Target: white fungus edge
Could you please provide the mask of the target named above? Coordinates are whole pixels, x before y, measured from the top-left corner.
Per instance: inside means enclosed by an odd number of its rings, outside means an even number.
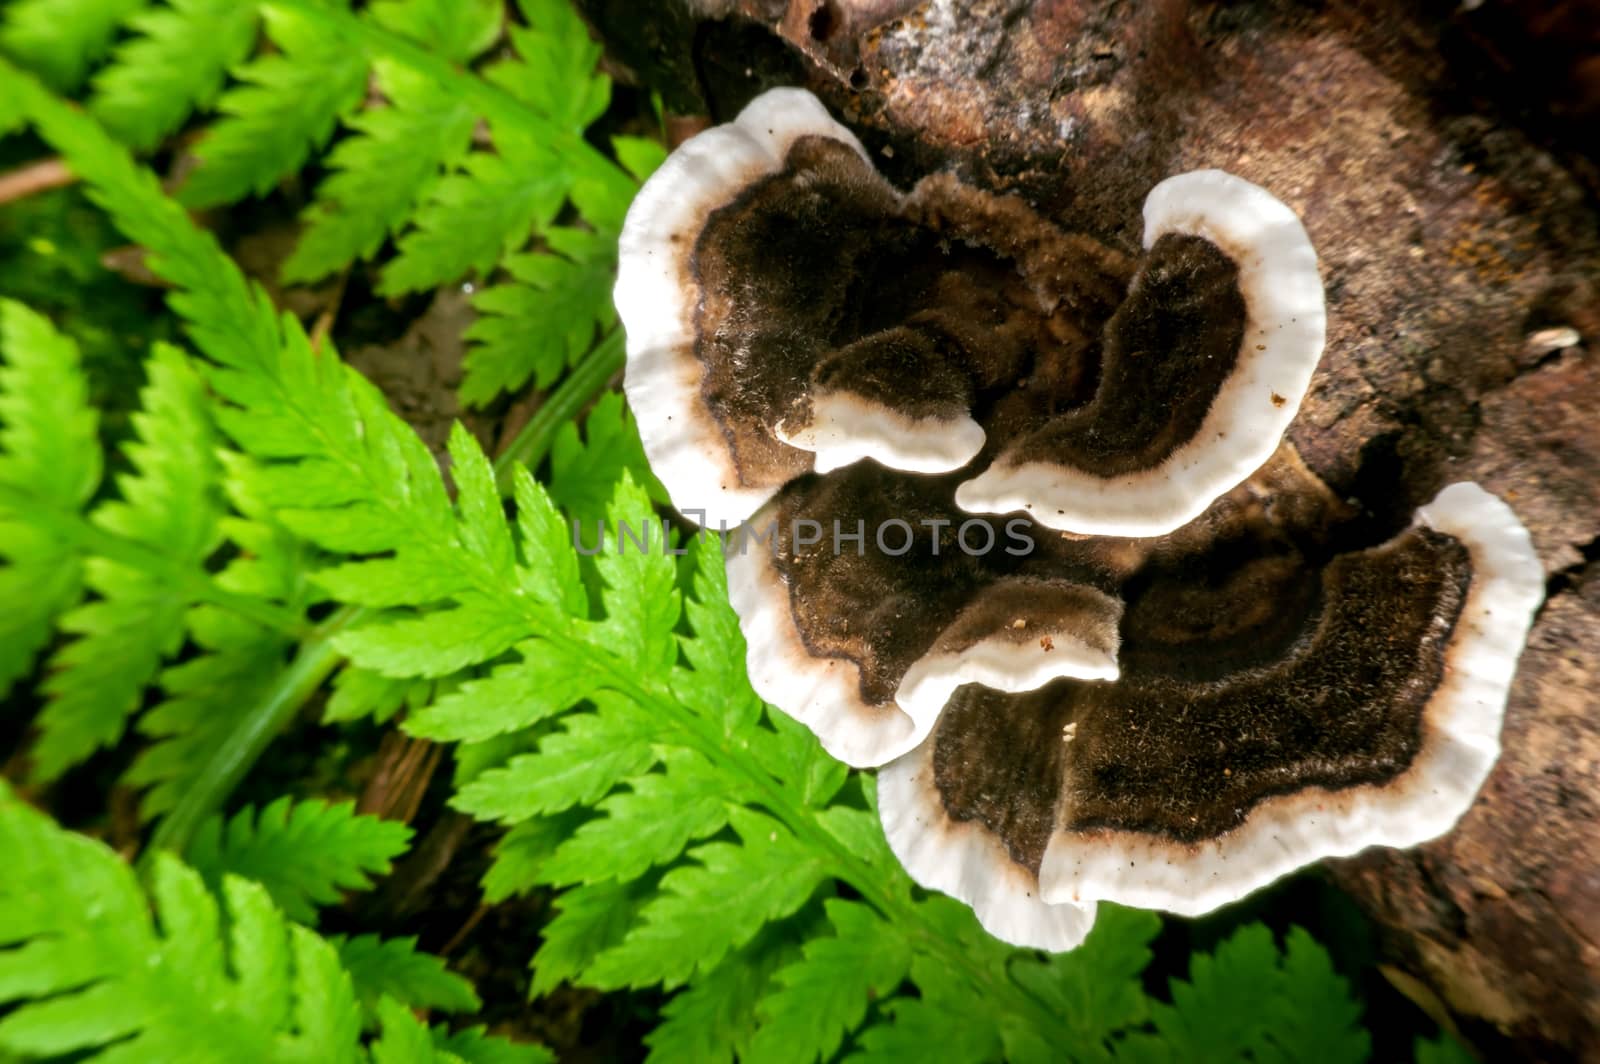
[[[733,525],[754,511],[778,486],[743,486],[722,430],[699,394],[704,371],[693,350],[699,291],[683,283],[695,244],[710,214],[733,200],[754,181],[781,169],[791,145],[802,136],[817,135],[841,141],[867,160],[866,152],[851,132],[833,120],[811,92],[780,87],[753,99],[734,121],[704,131],[677,148],[643,186],[628,211],[619,242],[619,267],[613,298],[626,334],[625,394],[634,413],[650,466],[677,506],[705,513],[707,526]]]
[[[923,887],[945,893],[971,906],[984,929],[996,938],[1019,947],[1064,951],[1080,946],[1094,926],[1096,903],[1049,903],[1042,898],[1039,884],[1028,870],[1017,864],[997,837],[975,821],[956,822],[947,815],[932,782],[932,742],[920,746],[877,772],[877,794],[880,817],[888,844],[910,876]]]
[[[1057,679],[1068,678],[1089,681],[1115,681],[1119,676],[1116,648],[1093,647],[1086,641],[1059,630],[1031,629],[1029,641],[1012,640],[1002,633],[991,636],[955,652],[929,652],[913,664],[902,679],[895,696],[897,703],[915,718],[937,717],[959,686],[977,684],[1005,693],[1014,694],[1036,690]],[[1049,634],[1049,651],[1031,637],[1036,634]]]
[[[812,731],[830,755],[854,767],[874,767],[890,761],[923,742],[938,715],[915,718],[891,702],[876,707],[863,701],[860,690],[860,670],[855,663],[843,658],[811,656],[794,622],[787,588],[772,561],[769,548],[760,542],[737,545],[725,560],[729,598],[747,645],[746,659],[751,684],[758,695]]]
[[[1199,170],[1170,177],[1157,185],[1144,200],[1145,248],[1169,233],[1196,235],[1213,242],[1236,263],[1247,312],[1247,326],[1234,372],[1225,380],[1195,436],[1153,469],[1110,478],[1037,460],[1011,461],[1005,456],[957,489],[956,502],[973,513],[1026,512],[1047,527],[1084,534],[1148,537],[1168,533],[1201,514],[1215,499],[1244,480],[1272,455],[1299,408],[1325,344],[1326,311],[1316,252],[1295,212],[1259,186],[1219,170]]]
[[[780,422],[774,434],[788,445],[815,453],[815,471],[826,473],[869,457],[895,470],[927,474],[948,472],[964,467],[981,451],[986,437],[983,429],[967,414],[952,418],[914,418],[846,391],[829,391],[813,395],[810,423],[792,430]]]
[[[1470,806],[1500,754],[1499,734],[1513,676],[1536,610],[1544,595],[1543,571],[1527,532],[1507,505],[1475,484],[1459,483],[1446,488],[1416,514],[1418,522],[1460,540],[1470,553],[1472,572],[1467,598],[1447,645],[1444,678],[1424,708],[1422,751],[1407,771],[1386,783],[1335,790],[1315,788],[1268,799],[1253,808],[1244,824],[1219,838],[1188,846],[1131,832],[1055,833],[1046,850],[1039,876],[1045,897],[1056,902],[1103,900],[1190,916],[1201,915],[1243,897],[1293,871],[1321,859],[1353,854],[1372,846],[1407,848],[1448,833]]]

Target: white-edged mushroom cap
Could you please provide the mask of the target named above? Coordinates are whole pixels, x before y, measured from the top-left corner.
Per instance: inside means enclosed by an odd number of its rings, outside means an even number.
[[[1057,679],[1113,681],[1120,675],[1117,662],[1118,631],[1123,606],[1117,598],[1096,589],[1067,583],[1005,579],[998,581],[951,622],[931,649],[909,667],[895,693],[896,702],[916,719],[936,717],[959,687],[974,683],[1002,693],[1031,692]],[[996,608],[1000,602],[1012,603],[1010,608]],[[993,626],[997,615],[1001,618],[999,628]]]
[[[1377,846],[1410,847],[1448,832],[1469,807],[1498,757],[1500,729],[1512,679],[1536,610],[1544,595],[1543,572],[1527,533],[1508,506],[1472,483],[1450,485],[1418,513],[1418,524],[1461,542],[1470,556],[1471,576],[1467,596],[1443,649],[1442,679],[1422,707],[1420,747],[1409,766],[1391,779],[1337,789],[1307,788],[1263,799],[1239,826],[1216,838],[1188,844],[1127,831],[1057,831],[1046,850],[1039,875],[1046,897],[1056,902],[1106,900],[1193,916],[1232,902],[1309,863]]]
[[[1235,365],[1216,393],[1197,431],[1152,468],[1114,475],[1030,455],[1026,446],[1009,449],[990,467],[957,490],[957,503],[973,513],[1027,512],[1048,527],[1086,534],[1155,537],[1185,524],[1262,465],[1273,454],[1297,411],[1323,350],[1326,326],[1324,297],[1314,249],[1297,215],[1263,188],[1217,169],[1175,175],[1157,185],[1145,200],[1145,248],[1171,233],[1200,237],[1217,246],[1236,266],[1247,317]]]
[[[819,136],[843,143],[866,159],[865,151],[851,132],[833,120],[818,100],[806,90],[783,88],[768,91],[751,102],[733,122],[708,129],[681,145],[644,184],[629,210],[619,242],[619,268],[613,298],[628,339],[624,387],[654,473],[680,508],[705,512],[708,526],[734,525],[756,509],[779,484],[745,485],[732,459],[723,431],[700,395],[704,367],[695,353],[698,291],[692,262],[698,238],[712,213],[729,204],[757,180],[780,171],[793,144],[804,136]]]
[[[892,760],[921,743],[937,718],[938,710],[916,717],[891,701],[875,705],[863,697],[860,666],[847,658],[814,655],[796,625],[787,588],[765,545],[736,544],[725,560],[729,597],[745,639],[750,682],[758,695],[810,729],[830,755],[854,767],[873,767]]]
[[[877,767],[922,743],[956,688],[977,682],[1002,691],[1028,691],[1062,677],[1093,680],[1115,678],[1121,601],[1098,584],[1113,579],[1096,545],[1057,541],[1037,545],[1014,521],[1003,536],[985,520],[965,517],[971,528],[954,529],[950,517],[964,518],[948,504],[953,480],[908,479],[870,462],[790,483],[734,533],[725,546],[729,596],[746,640],[749,676],[758,695],[811,729],[830,754],[856,767]]]
[[[775,431],[778,438],[795,447],[815,453],[815,472],[824,473],[870,458],[887,467],[908,472],[929,474],[960,470],[979,454],[985,441],[985,431],[969,416],[914,418],[847,391],[815,392],[810,419],[803,427],[792,430],[780,422]]]
[[[1064,952],[1081,945],[1094,925],[1095,903],[1049,903],[1042,899],[1036,874],[1012,858],[1000,840],[976,822],[958,822],[948,816],[932,783],[931,746],[926,743],[878,771],[877,792],[880,815],[888,844],[912,878],[924,887],[945,893],[971,906],[983,928],[998,939],[1022,947]]]

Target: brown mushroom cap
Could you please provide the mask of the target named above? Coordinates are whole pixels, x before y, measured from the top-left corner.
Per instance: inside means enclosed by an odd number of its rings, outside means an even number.
[[[679,507],[734,524],[792,477],[870,458],[893,469],[932,474],[973,467],[956,500],[972,513],[1026,512],[1048,527],[1084,533],[1151,536],[1184,524],[1267,460],[1296,411],[1323,346],[1324,310],[1315,254],[1294,213],[1259,187],[1214,170],[1164,180],[1146,200],[1146,255],[1138,264],[1090,237],[1065,232],[1022,202],[936,174],[903,195],[878,176],[856,141],[804,91],[776,89],[755,100],[735,122],[706,131],[677,150],[636,198],[623,233],[616,301],[629,338],[627,386],[653,466]]]
[[[1114,685],[1061,680],[1031,693],[1007,695],[971,685],[956,693],[923,747],[880,771],[880,806],[891,844],[915,878],[932,885],[957,876],[939,862],[963,859],[971,845],[911,838],[912,822],[982,826],[1051,904],[1107,900],[1187,914],[1207,913],[1307,863],[1377,845],[1409,846],[1446,832],[1467,808],[1497,757],[1500,723],[1516,661],[1543,590],[1541,568],[1522,527],[1507,507],[1472,484],[1455,484],[1418,512],[1418,524],[1380,547],[1333,556],[1308,586],[1301,575],[1311,560],[1284,555],[1245,558],[1206,588],[1193,584],[1194,567],[1169,557],[1129,597],[1122,626],[1121,677]]]
[[[616,301],[628,334],[627,389],[652,466],[681,509],[739,529],[727,544],[729,584],[756,692],[810,727],[835,757],[879,771],[879,808],[890,844],[916,880],[969,902],[990,932],[1015,943],[1064,950],[1083,940],[1099,899],[1196,914],[1238,898],[1305,863],[1379,844],[1407,846],[1449,830],[1494,764],[1509,683],[1544,586],[1527,534],[1507,507],[1470,483],[1445,488],[1410,528],[1379,547],[1342,541],[1339,502],[1280,445],[1322,353],[1326,314],[1315,252],[1295,213],[1260,187],[1216,170],[1163,180],[1147,197],[1142,258],[1059,228],[1023,202],[934,174],[903,194],[877,175],[858,142],[803,90],[775,90],[679,149],[641,191],[624,227]]]
[[[976,681],[1004,691],[1028,690],[1060,677],[1114,678],[1121,602],[1110,593],[1127,553],[1108,543],[1068,542],[1022,518],[1003,522],[965,514],[950,503],[956,478],[906,477],[866,461],[826,475],[807,475],[788,484],[727,545],[728,590],[745,635],[750,676],[756,692],[811,728],[833,755],[855,766],[880,765],[920,743],[956,687]]]

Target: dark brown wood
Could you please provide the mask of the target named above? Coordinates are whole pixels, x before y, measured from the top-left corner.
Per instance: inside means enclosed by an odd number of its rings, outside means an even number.
[[[986,188],[1018,192],[1059,222],[1134,250],[1144,193],[1165,175],[1218,166],[1264,185],[1300,212],[1321,255],[1331,314],[1328,351],[1291,437],[1312,469],[1363,509],[1374,540],[1394,532],[1445,483],[1472,478],[1509,501],[1528,526],[1550,576],[1550,591],[1516,680],[1504,735],[1505,755],[1477,804],[1451,836],[1411,852],[1374,852],[1337,864],[1332,875],[1377,918],[1391,962],[1417,997],[1434,997],[1490,1057],[1600,1059],[1600,572],[1600,257],[1596,167],[1578,138],[1600,112],[1592,4],[1388,4],[1343,0],[1307,8],[1284,3],[1189,4],[1181,0],[659,0],[645,16],[636,0],[582,0],[618,64],[663,91],[675,109],[722,119],[772,84],[806,84],[859,133],[887,175],[904,189],[926,173],[949,169]]]

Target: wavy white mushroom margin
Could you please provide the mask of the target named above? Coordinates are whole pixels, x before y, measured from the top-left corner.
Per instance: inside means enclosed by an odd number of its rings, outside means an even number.
[[[1082,943],[1100,899],[1194,915],[1233,901],[1304,864],[1378,845],[1411,846],[1449,831],[1470,804],[1499,755],[1499,730],[1516,662],[1543,591],[1542,572],[1526,532],[1506,505],[1471,484],[1456,484],[1418,512],[1420,520],[1465,542],[1475,567],[1469,597],[1447,652],[1446,681],[1428,702],[1422,755],[1390,784],[1284,796],[1261,803],[1241,827],[1217,839],[1186,847],[1127,832],[1107,832],[1102,846],[1059,832],[1047,848],[1038,883],[1017,867],[996,838],[976,824],[951,822],[931,786],[931,745],[923,742],[939,715],[930,698],[909,698],[913,710],[864,729],[859,676],[851,663],[811,658],[795,628],[781,580],[761,550],[729,561],[730,593],[749,644],[752,678],[762,698],[792,705],[836,757],[861,766],[898,758],[879,772],[879,806],[891,847],[917,881],[970,903],[989,932],[1015,944],[1062,951]],[[1079,533],[1151,536],[1181,527],[1265,462],[1296,415],[1325,342],[1326,320],[1316,254],[1297,216],[1263,189],[1221,171],[1203,170],[1168,178],[1145,201],[1146,248],[1168,232],[1202,235],[1237,263],[1249,320],[1238,366],[1219,392],[1194,440],[1153,470],[1108,480],[1039,463],[996,466],[961,486],[957,501],[970,512],[1032,511],[1045,526]],[[798,137],[819,134],[845,143],[867,160],[859,141],[804,90],[777,88],[755,99],[733,123],[708,130],[678,148],[639,192],[624,228],[615,298],[628,339],[626,389],[653,469],[673,498],[703,503],[710,523],[738,524],[775,490],[740,485],[721,430],[700,402],[703,368],[694,353],[696,294],[685,288],[696,239],[708,216],[762,176],[777,172]],[[824,472],[869,455],[897,468],[926,473],[959,468],[983,443],[970,426],[893,425],[866,416],[843,394],[821,397],[810,427],[779,438],[814,449]],[[996,648],[986,647],[965,664],[1008,691],[1021,692],[1062,674],[1025,667],[1017,676],[978,661]],[[1114,678],[1114,664],[1084,662],[1091,678]],[[912,686],[947,695],[943,683]]]
[[[1297,413],[1325,345],[1326,311],[1316,252],[1296,213],[1261,187],[1214,168],[1190,172],[1162,180],[1147,196],[1144,208],[1146,250],[1167,234],[1197,235],[1216,245],[1236,266],[1248,319],[1235,368],[1217,392],[1197,433],[1154,468],[1109,478],[1035,459],[1014,462],[1005,456],[956,490],[956,504],[973,513],[1025,512],[1047,527],[1081,534],[1144,537],[1166,534],[1198,517],[1211,503],[1255,472],[1274,452]]]
[[[1544,573],[1527,532],[1509,507],[1474,483],[1449,485],[1417,513],[1417,522],[1458,540],[1470,552],[1471,576],[1466,599],[1444,650],[1443,679],[1422,710],[1420,752],[1406,771],[1383,783],[1334,790],[1316,787],[1266,799],[1252,809],[1243,824],[1218,838],[1187,844],[1129,831],[1056,832],[1047,844],[1037,881],[1010,859],[999,839],[977,823],[950,820],[932,783],[931,741],[878,771],[879,810],[890,846],[915,881],[968,902],[989,932],[1016,945],[1058,950],[1078,946],[1092,925],[1094,903],[1101,900],[1195,917],[1242,898],[1292,871],[1322,859],[1350,855],[1372,846],[1410,847],[1448,833],[1469,808],[1499,756],[1501,727],[1515,669],[1544,590]]]
[[[1113,623],[1109,635],[1096,640],[1068,627],[1073,618],[1020,617],[1031,638],[1018,641],[1002,631],[953,651],[940,649],[940,639],[906,671],[889,702],[874,705],[863,698],[861,668],[850,659],[812,654],[795,622],[789,589],[772,558],[773,545],[743,529],[735,532],[725,558],[729,598],[746,642],[746,661],[751,684],[758,695],[810,729],[830,755],[856,768],[878,767],[922,745],[957,687],[972,682],[1006,693],[1024,693],[1057,679],[1114,680],[1118,675],[1115,621],[1121,617],[1120,603],[1103,594],[1097,624]],[[749,521],[758,529],[770,528],[770,506]]]
[[[871,167],[871,160],[855,135],[834,120],[811,92],[781,87],[759,95],[732,122],[707,129],[677,148],[643,186],[629,209],[619,241],[619,268],[613,298],[626,333],[627,361],[624,384],[652,470],[678,505],[705,512],[708,527],[736,525],[769,498],[777,486],[743,485],[722,429],[706,407],[700,391],[705,369],[695,351],[699,286],[690,283],[696,243],[711,214],[729,204],[754,183],[783,169],[792,145],[803,136],[827,137],[851,148]],[[984,431],[969,417],[916,419],[877,405],[849,391],[825,390],[813,394],[808,425],[770,427],[777,440],[814,454],[815,470],[825,473],[870,456],[890,468],[933,474],[958,469],[974,458],[984,444]]]

